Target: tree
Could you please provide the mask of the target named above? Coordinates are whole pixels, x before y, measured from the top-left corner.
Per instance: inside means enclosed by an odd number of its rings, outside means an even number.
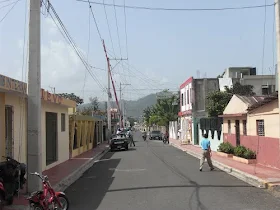
[[[97,97],[91,97],[89,98],[90,102],[90,103],[92,107],[93,111],[98,111],[99,109],[99,102]]]
[[[233,95],[235,94],[245,96],[252,96],[256,94],[253,91],[254,87],[251,85],[243,85],[238,82],[234,84],[232,84],[234,85],[230,88],[226,86],[225,88],[226,92],[231,94]]]
[[[222,115],[225,108],[229,102],[233,94],[226,92],[215,91],[208,94],[207,98],[208,102],[206,107],[209,117],[217,117],[218,115]]]
[[[76,102],[77,106],[84,103],[83,99],[78,96],[77,96],[73,93],[59,93],[61,94],[56,94],[62,97]]]
[[[81,114],[84,115],[92,115],[93,112],[96,113],[99,111],[99,102],[97,97],[90,97],[89,99],[90,103],[85,107],[82,109]]]
[[[177,119],[179,108],[179,95],[174,95],[165,98],[157,99],[157,103],[152,107],[147,107],[144,111],[144,117],[146,122],[150,125],[156,124],[162,126],[166,126],[168,127],[170,121],[178,120]],[[162,95],[166,95],[168,96],[171,94],[167,91],[169,90],[164,90]]]

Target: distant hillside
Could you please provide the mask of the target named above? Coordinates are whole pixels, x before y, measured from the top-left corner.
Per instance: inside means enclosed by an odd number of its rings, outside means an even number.
[[[136,118],[140,117],[143,113],[143,111],[147,106],[151,106],[155,104],[156,104],[156,94],[151,94],[134,101],[132,100],[128,101],[124,100],[126,109],[126,115],[129,116]],[[102,110],[105,110],[105,102],[100,102],[99,104],[99,108]],[[78,107],[81,108],[88,106],[88,104],[84,104],[80,106]],[[115,108],[117,107],[115,101],[113,103],[113,107]]]

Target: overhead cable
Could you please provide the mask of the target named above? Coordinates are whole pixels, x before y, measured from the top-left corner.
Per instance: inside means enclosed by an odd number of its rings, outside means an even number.
[[[275,3],[269,4],[257,5],[230,7],[211,8],[169,8],[153,7],[135,6],[122,5],[114,4],[102,3],[100,2],[90,1],[90,3],[98,5],[103,5],[113,7],[125,8],[130,9],[144,10],[171,11],[215,11],[234,10],[253,9],[266,7],[270,7],[275,5]],[[77,1],[83,2],[87,2],[89,1],[83,0],[78,0]]]

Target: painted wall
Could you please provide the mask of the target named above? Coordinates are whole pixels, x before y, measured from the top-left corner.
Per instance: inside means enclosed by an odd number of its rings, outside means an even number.
[[[279,130],[279,114],[278,101],[276,100],[268,104],[260,107],[256,109],[252,112],[247,115],[247,135],[243,135],[243,127],[241,122],[240,127],[240,144],[248,148],[249,148],[257,153],[257,162],[264,165],[280,169],[280,153]],[[233,129],[232,129],[231,134],[228,133],[227,126],[227,120],[228,119],[224,118],[224,141],[229,142],[236,147],[236,138],[234,126],[235,126],[233,117],[230,119],[232,123],[231,125]],[[263,118],[264,122],[265,136],[257,136],[256,120],[258,120]],[[238,119],[242,120],[241,118]]]
[[[223,113],[224,115],[229,114],[246,113],[247,113],[248,105],[247,105],[239,98],[235,95],[233,95],[231,99],[225,109]]]
[[[42,141],[42,169],[45,170],[65,161],[69,159],[69,132],[68,109],[67,107],[43,101],[42,102],[42,111],[41,115],[42,119],[41,129]],[[14,146],[13,150],[14,158],[22,162],[26,163],[27,159],[27,104],[25,98],[22,104],[22,97],[15,94],[9,94],[5,93],[5,104],[8,105],[13,106],[14,113],[14,117],[13,121],[14,125],[13,129],[14,141]],[[46,124],[45,119],[46,121],[46,116],[45,112],[53,112],[57,113],[58,119],[57,123],[58,127],[58,152],[57,150],[58,157],[58,161],[46,167]],[[66,117],[66,123],[65,128],[66,128],[65,132],[61,132],[61,113],[65,113]],[[1,108],[1,96],[0,98],[0,110]],[[2,116],[0,115],[2,121]],[[2,139],[5,141],[5,138]]]
[[[257,135],[257,131],[256,120],[264,120],[264,123],[265,137],[279,138],[279,114],[278,101],[276,100],[259,108],[254,110],[252,111],[254,112],[249,113],[247,122],[248,132],[247,130],[248,135],[252,135],[253,136]]]
[[[45,102],[43,102],[42,105],[42,111],[41,116],[42,122],[42,126],[41,130],[42,134],[42,166],[43,170],[46,170],[55,166],[69,159],[69,122],[68,109],[67,107]],[[53,112],[57,113],[57,127],[58,131],[57,138],[58,143],[57,148],[57,159],[59,160],[47,166],[46,165],[46,116],[46,112]],[[61,130],[61,114],[64,113],[65,115],[65,130],[63,133]]]
[[[210,139],[211,144],[211,148],[213,151],[217,151],[220,144],[221,143],[223,142],[223,128],[221,132],[220,141],[218,137],[217,131],[214,132],[214,136],[212,139],[211,134],[211,133],[209,130],[208,137],[209,141]],[[198,123],[198,129],[199,127],[198,132],[199,132],[198,134],[199,144],[198,144],[199,146],[201,142],[203,137],[202,136],[202,130],[200,128],[200,123]]]
[[[178,128],[177,125],[178,127],[177,123],[178,125],[177,121],[170,121],[169,124],[169,134],[170,138],[175,139],[179,138],[177,136],[178,132]]]
[[[8,105],[13,107],[14,114],[13,115],[13,136],[14,140],[13,153],[14,158],[22,162],[26,163],[27,159],[27,142],[26,144],[27,136],[27,106],[26,99],[20,96],[13,94],[7,94],[6,92],[5,97],[5,105]]]

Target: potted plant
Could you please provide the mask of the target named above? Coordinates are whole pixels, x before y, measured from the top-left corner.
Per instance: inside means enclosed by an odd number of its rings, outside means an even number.
[[[234,146],[232,145],[228,142],[224,142],[220,144],[218,150],[217,154],[220,156],[227,157],[233,157],[234,150]]]

